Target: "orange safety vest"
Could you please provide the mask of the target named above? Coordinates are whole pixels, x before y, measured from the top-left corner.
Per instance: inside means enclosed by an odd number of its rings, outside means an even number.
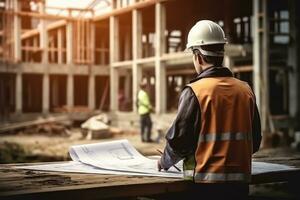
[[[252,138],[252,124],[254,115],[255,103],[255,97],[251,89],[248,84],[233,77],[212,77],[201,79],[188,85],[194,92],[199,102],[201,113],[201,126],[198,141],[198,145],[193,159],[195,163],[194,169],[185,168],[184,174],[186,178],[192,177],[195,182],[229,182],[234,181],[249,182],[251,177]]]

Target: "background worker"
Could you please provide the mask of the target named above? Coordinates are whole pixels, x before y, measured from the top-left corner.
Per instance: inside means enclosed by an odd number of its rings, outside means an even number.
[[[259,148],[261,140],[261,134],[260,119],[255,100],[255,96],[248,84],[233,77],[232,73],[229,69],[222,66],[224,54],[224,46],[226,42],[225,34],[219,25],[209,20],[202,20],[195,24],[190,31],[188,35],[188,39],[187,48],[193,52],[193,62],[198,76],[188,84],[183,90],[180,97],[178,111],[176,118],[167,133],[166,137],[167,143],[163,154],[161,158],[158,162],[158,170],[162,169],[166,170],[183,158],[184,160],[184,177],[197,183],[191,188],[192,192],[197,193],[210,199],[247,199],[249,188],[248,184],[251,177],[251,157]]]
[[[150,99],[148,94],[145,90],[146,88],[146,84],[144,83],[140,83],[140,89],[138,93],[137,100],[137,104],[138,112],[140,116],[141,137],[142,142],[153,142],[151,138],[152,124],[152,122],[150,114],[152,111],[152,106],[150,102]]]

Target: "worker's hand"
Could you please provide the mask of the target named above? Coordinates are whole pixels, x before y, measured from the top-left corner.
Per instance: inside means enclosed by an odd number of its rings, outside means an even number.
[[[166,171],[169,169],[167,168],[163,168],[161,164],[161,160],[159,159],[157,163],[158,171],[161,171],[162,169]]]

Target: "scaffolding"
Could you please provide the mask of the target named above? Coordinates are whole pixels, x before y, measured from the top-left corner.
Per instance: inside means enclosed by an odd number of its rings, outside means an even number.
[[[207,1],[188,0],[187,2],[179,0],[93,0],[84,9],[70,8],[47,7],[44,0],[25,1],[15,0],[2,1],[3,6],[0,11],[3,20],[1,22],[0,74],[3,78],[1,84],[8,96],[3,104],[9,106],[9,112],[19,113],[34,112],[49,113],[61,110],[67,110],[77,106],[84,106],[90,110],[101,109],[115,113],[124,112],[135,112],[135,105],[139,82],[144,81],[149,89],[152,103],[158,115],[176,110],[177,102],[181,90],[195,74],[190,55],[183,52],[188,31],[198,19],[211,19],[223,27],[230,42],[226,47],[224,65],[230,68],[237,77],[248,82],[254,89],[262,118],[263,131],[272,132],[273,118],[288,119],[296,119],[299,115],[299,45],[299,20],[296,16],[299,11],[299,3],[295,0],[273,2],[265,0],[247,0],[242,2],[237,0]],[[48,9],[57,10],[56,14],[48,14]],[[6,82],[14,82],[9,86],[4,86]],[[274,104],[272,95],[278,98]],[[289,121],[284,127],[291,126]],[[98,8],[102,8],[103,12],[99,12]]]

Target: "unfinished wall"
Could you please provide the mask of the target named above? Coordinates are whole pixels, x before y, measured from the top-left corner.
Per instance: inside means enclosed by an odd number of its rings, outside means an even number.
[[[83,76],[78,75],[74,76],[74,105],[77,106],[87,106],[88,104],[88,76]]]
[[[42,75],[32,74],[23,74],[22,77],[22,87],[23,95],[22,93],[23,111],[25,113],[42,112],[42,88],[43,84],[42,79]]]
[[[108,65],[109,63],[109,20],[107,19],[96,22],[95,23],[95,64],[98,65]]]
[[[109,111],[110,98],[109,91],[110,93],[109,82],[109,76],[96,76],[95,79],[95,99],[96,109],[98,109],[102,111]]]
[[[118,16],[119,25],[119,34],[118,32],[119,38],[119,57],[118,61],[132,60],[132,22],[131,13],[128,13]]]
[[[66,106],[67,102],[66,93],[67,95],[67,76],[65,75],[51,75],[50,78],[50,111],[53,112],[58,112],[60,111],[62,107]]]
[[[9,117],[9,113],[14,112],[15,110],[15,74],[7,73],[9,74],[0,74],[0,119],[5,120],[7,120]]]

